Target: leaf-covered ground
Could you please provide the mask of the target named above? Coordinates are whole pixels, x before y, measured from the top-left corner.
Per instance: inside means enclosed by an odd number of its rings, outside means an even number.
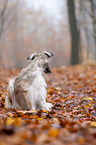
[[[16,76],[20,71],[15,69],[13,70],[8,70],[0,68],[0,145],[25,145],[30,144],[43,145],[79,145],[77,144],[84,145],[96,145],[96,65],[78,65],[74,66],[64,66],[60,68],[54,68],[52,74],[44,76],[47,82],[48,86],[47,90],[48,94],[46,100],[53,103],[53,107],[51,111],[47,112],[43,110],[33,111],[35,112],[23,110],[15,110],[5,109],[5,97],[7,93],[6,89],[10,78]]]

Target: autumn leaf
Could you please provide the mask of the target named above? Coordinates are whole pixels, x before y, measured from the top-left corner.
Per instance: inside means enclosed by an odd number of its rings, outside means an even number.
[[[37,120],[42,120],[47,117],[45,116],[41,118],[37,118]]]
[[[21,125],[21,118],[13,118],[11,117],[7,119],[6,124],[9,125],[14,125],[20,127]]]
[[[94,99],[90,97],[86,97],[86,98],[83,99],[85,100],[92,100]]]
[[[50,128],[48,131],[48,135],[54,137],[58,137],[59,133],[59,129],[55,128],[51,127],[53,128]]]
[[[86,140],[85,139],[84,137],[80,137],[78,140],[79,145],[80,144],[84,144]]]
[[[54,68],[52,74],[44,76],[47,83],[47,102],[51,102],[53,105],[51,111],[39,110],[34,111],[32,110],[5,109],[5,97],[7,94],[7,89],[9,79],[16,76],[20,70],[16,69],[8,70],[9,69],[0,68],[0,143],[5,145],[6,144],[22,144],[20,145],[29,144],[43,144],[41,145],[48,144],[68,144],[72,145],[77,144],[83,144],[85,145],[90,144],[95,145],[95,141],[96,133],[95,129],[96,127],[96,86],[95,88],[96,80],[96,65],[77,65],[73,66],[69,66],[58,68]]]
[[[96,121],[92,121],[90,124],[90,126],[95,127],[96,127]]]
[[[92,106],[90,103],[89,104],[84,106],[84,108],[87,108]]]

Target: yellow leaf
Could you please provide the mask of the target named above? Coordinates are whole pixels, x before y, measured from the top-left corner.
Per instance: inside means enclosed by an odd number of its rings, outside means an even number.
[[[5,145],[7,144],[2,141],[0,141],[0,145]]]
[[[54,137],[58,137],[59,133],[59,129],[55,128],[54,129],[53,127],[49,129],[48,134],[50,136]]]
[[[19,118],[15,118],[9,117],[11,118],[7,119],[6,124],[8,125],[12,125],[19,126],[20,128],[21,124],[21,118],[17,117]]]
[[[84,106],[84,108],[87,108],[92,106],[90,103],[89,104]]]
[[[85,139],[82,137],[81,136],[78,140],[79,145],[80,144],[84,144],[85,143]]]
[[[71,99],[71,96],[70,96],[68,97],[67,98],[67,99]]]
[[[37,120],[42,120],[44,118],[37,118]]]
[[[92,121],[90,124],[90,126],[95,127],[96,127],[96,121]]]
[[[45,116],[41,118],[37,118],[37,120],[42,120],[47,117]]]
[[[12,117],[11,117],[7,119],[6,124],[9,125],[13,123],[13,121]]]
[[[37,116],[33,116],[33,119],[37,119],[39,117]]]
[[[43,110],[41,111],[45,113],[49,111]]]
[[[89,97],[87,97],[83,100],[93,100],[93,98]]]
[[[88,108],[88,105],[85,105],[84,108]]]
[[[89,107],[93,106],[89,103],[88,106]]]

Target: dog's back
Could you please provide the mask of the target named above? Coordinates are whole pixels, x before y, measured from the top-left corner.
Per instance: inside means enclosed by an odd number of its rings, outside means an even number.
[[[5,100],[5,104],[6,108],[10,108],[12,107],[13,101],[12,98],[14,94],[14,83],[15,79],[13,78],[14,79],[10,79],[9,84],[7,90],[8,95],[6,96]],[[11,106],[11,107],[10,107],[10,106]]]

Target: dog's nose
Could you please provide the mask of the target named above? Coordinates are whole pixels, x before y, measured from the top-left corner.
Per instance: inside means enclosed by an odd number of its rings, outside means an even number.
[[[51,73],[51,68],[50,70],[49,66],[46,67],[44,72],[47,74],[47,73]]]

